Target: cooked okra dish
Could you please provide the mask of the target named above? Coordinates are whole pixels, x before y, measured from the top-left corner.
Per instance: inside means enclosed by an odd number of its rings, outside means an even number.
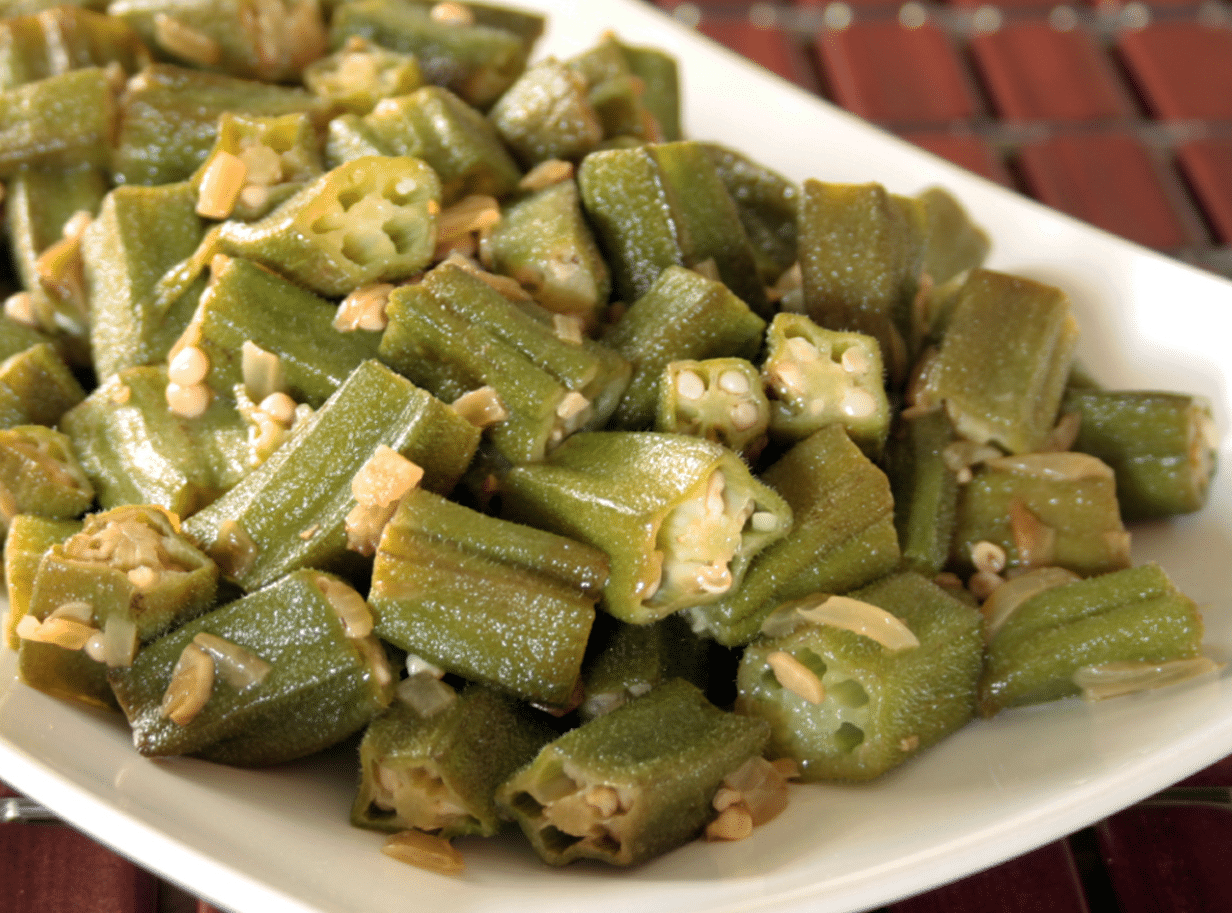
[[[9,607],[2,634],[28,687],[125,714],[139,753],[265,767],[335,747],[356,753],[355,826],[387,832],[389,855],[443,873],[464,865],[451,839],[520,827],[545,863],[637,864],[696,838],[736,841],[783,810],[794,782],[869,781],[978,718],[1079,695],[1096,700],[1208,674],[1200,610],[1156,564],[1132,565],[1127,522],[1193,513],[1207,498],[1218,442],[1208,402],[1182,392],[1104,389],[1073,363],[1079,329],[1065,291],[984,267],[989,238],[945,189],[898,196],[879,184],[795,183],[735,150],[682,135],[677,66],[668,54],[609,35],[567,59],[531,57],[544,20],[517,8],[415,0],[86,0],[81,6],[2,0],[0,166],[11,268],[0,331],[0,519]]]

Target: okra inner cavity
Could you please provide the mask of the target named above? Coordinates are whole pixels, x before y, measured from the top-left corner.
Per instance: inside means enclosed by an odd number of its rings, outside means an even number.
[[[401,822],[423,831],[437,831],[457,823],[459,819],[469,817],[463,801],[452,791],[439,774],[428,764],[408,766],[376,762],[375,767],[375,792],[372,801],[379,809],[394,813]]]
[[[637,798],[633,790],[608,783],[589,783],[587,773],[563,758],[560,764],[547,766],[538,779],[514,797],[513,804],[526,814],[542,817],[544,838],[550,840],[553,832],[559,832],[560,849],[580,843],[582,847],[613,855],[619,854],[623,839],[620,822],[634,808]]]

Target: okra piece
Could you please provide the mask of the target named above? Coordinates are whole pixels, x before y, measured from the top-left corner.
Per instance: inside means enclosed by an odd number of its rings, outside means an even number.
[[[1066,295],[1061,290],[1022,278],[980,269],[972,271],[959,292],[937,357],[927,372],[923,393],[931,402],[944,404],[960,436],[979,443],[996,443],[1013,453],[1027,453],[1041,449],[1053,428],[1068,375],[1079,330]]]
[[[673,678],[681,678],[705,690],[709,680],[709,641],[698,638],[682,615],[671,615],[651,624],[637,625],[614,621],[600,648],[584,669],[584,698],[578,710],[584,720],[603,715]]]
[[[767,756],[796,760],[803,781],[873,779],[964,726],[974,714],[983,650],[980,614],[916,573],[899,573],[837,599],[822,594],[786,604],[765,622],[772,632],[746,648],[738,674],[737,712],[767,721],[772,726]]]
[[[764,550],[749,566],[742,585],[711,604],[687,610],[695,629],[727,646],[745,645],[756,637],[765,618],[780,604],[816,593],[845,593],[893,571],[899,563],[900,555],[893,514],[894,507],[887,478],[837,426],[830,426],[801,441],[762,474],[761,479],[788,503],[795,521],[788,535]]]
[[[893,495],[895,518],[904,567],[931,578],[939,574],[948,561],[955,529],[959,488],[957,472],[946,464],[945,451],[955,440],[951,423],[942,409],[901,419],[891,436],[887,450],[886,469]]]
[[[502,208],[501,220],[481,237],[481,256],[494,272],[513,277],[538,303],[551,312],[579,318],[585,330],[594,331],[602,321],[610,292],[610,273],[582,211],[576,183],[566,179],[511,202]]]
[[[761,752],[768,734],[765,723],[715,709],[695,687],[679,679],[664,683],[643,696],[556,739],[543,748],[532,763],[509,779],[497,792],[497,803],[515,818],[544,862],[559,866],[580,858],[596,859],[616,865],[634,865],[691,840],[715,814],[711,802],[724,778]]]
[[[389,704],[393,691],[393,676],[379,642],[369,632],[371,623],[363,597],[337,578],[311,569],[294,572],[265,589],[212,611],[179,628],[140,651],[131,667],[111,670],[110,681],[131,726],[135,748],[145,756],[192,754],[228,764],[262,766],[285,762],[324,749],[357,732]]]
[[[226,112],[268,116],[305,112],[319,125],[325,122],[329,103],[301,89],[274,85],[164,64],[153,64],[131,79],[121,103],[117,146],[112,164],[117,183],[155,185],[188,180],[205,159],[216,141],[219,117]]]
[[[577,176],[585,210],[610,261],[617,298],[629,303],[647,294],[660,274],[670,266],[699,267],[710,270],[755,311],[768,314],[769,307],[757,272],[753,249],[741,223],[738,211],[704,145],[693,142],[679,142],[597,152],[584,159]]]
[[[689,606],[699,606],[738,591],[746,569],[757,554],[785,535],[792,525],[792,512],[778,495],[753,477],[741,459],[723,446],[687,436],[643,432],[597,432],[574,435],[539,463],[514,467],[501,481],[502,510],[510,517],[590,544],[607,552],[612,566],[601,607],[618,620],[643,625]]]
[[[90,67],[70,71],[0,92],[0,178],[9,179],[22,167],[61,168],[88,165],[104,168],[109,165],[117,119],[117,108],[113,80],[103,68]]]
[[[348,526],[362,525],[367,515],[363,508],[384,506],[363,483],[365,467],[371,460],[401,468],[401,457],[423,470],[422,487],[444,494],[452,489],[472,458],[480,431],[443,403],[375,361],[362,363],[340,388],[272,456],[225,495],[187,520],[184,530],[217,561],[224,572],[246,590],[255,590],[301,567],[354,569],[360,564],[358,552],[348,550]],[[383,447],[397,452],[382,459]],[[359,508],[350,524],[347,516]]]
[[[668,364],[659,383],[654,427],[656,431],[690,435],[723,444],[753,463],[766,444],[771,418],[771,405],[764,393],[760,373],[748,360],[739,358],[718,358],[699,361],[691,360],[673,361]]]
[[[1116,483],[1112,469],[1094,457],[1078,453],[1045,453],[995,458],[984,463],[960,492],[952,559],[959,567],[970,568],[973,548],[980,542],[991,542],[1005,552],[1007,568],[1059,566],[1084,576],[1126,568],[1130,563],[1130,535],[1124,528],[1116,496]]]
[[[630,59],[624,48],[615,37],[609,35],[602,38],[596,46],[570,59],[565,63],[583,77],[588,88],[589,99],[602,126],[604,138],[608,140],[628,140],[638,144],[646,142],[663,142],[666,138],[656,118],[642,100],[646,87],[630,66]]]
[[[674,361],[732,357],[753,359],[760,348],[765,322],[723,284],[687,269],[672,266],[664,269],[645,295],[635,302],[604,336],[603,343],[616,350],[634,366],[632,380],[615,413],[613,427],[629,429],[646,428],[653,422],[661,377],[668,364]]]
[[[679,76],[676,60],[670,55],[657,48],[628,45],[617,40],[617,44],[631,73],[641,82],[640,102],[657,123],[658,134],[663,141],[672,142],[683,139],[681,126]]]
[[[52,338],[39,329],[17,321],[5,316],[0,316],[0,361],[25,351],[42,343],[52,343]]]
[[[81,68],[104,67],[116,62],[126,73],[133,74],[149,62],[149,54],[139,36],[121,20],[85,8],[68,5],[56,5],[52,8],[17,16],[7,9],[2,14],[7,17],[0,24],[0,44],[6,51],[0,63],[0,89],[9,89]]]
[[[423,86],[423,77],[416,56],[386,49],[361,38],[348,39],[340,49],[312,63],[303,70],[303,82],[308,89],[346,111],[359,115],[367,114],[383,99],[410,93]]]
[[[417,159],[402,157],[365,157],[346,163],[316,179],[262,219],[252,223],[223,222],[218,240],[223,252],[255,261],[322,295],[340,297],[360,286],[410,277],[428,265],[435,245],[435,213],[440,201],[440,183],[430,167]]]
[[[597,602],[607,576],[608,560],[602,551],[571,540],[485,515],[425,491],[413,491],[404,498],[382,534],[376,554],[369,597],[376,623],[375,632],[382,638],[443,669],[469,679],[495,685],[541,705],[566,707],[576,688]]]
[[[794,183],[738,152],[716,144],[706,143],[705,148],[736,207],[739,217],[752,246],[760,278],[764,285],[773,285],[783,273],[798,260],[797,218],[800,190]]]
[[[18,514],[31,514],[54,519],[71,519],[84,514],[94,501],[94,491],[72,451],[70,439],[62,433],[41,425],[26,425],[0,430],[0,537]]]
[[[361,363],[376,356],[380,334],[369,331],[340,332],[334,325],[338,308],[311,292],[245,259],[234,257],[214,261],[211,279],[187,328],[170,353],[172,363],[190,359],[198,360],[199,383],[208,386],[216,397],[228,398],[237,385],[251,384],[251,397],[258,403],[271,392],[282,392],[295,401],[318,409]],[[273,390],[265,390],[267,370],[275,374]]]
[[[41,558],[53,545],[60,544],[81,530],[82,522],[77,520],[57,520],[31,514],[20,514],[11,519],[5,541],[3,560],[4,576],[9,606],[4,618],[4,641],[14,652],[20,648],[21,639],[16,632],[17,625],[29,610],[35,578]]]
[[[1013,610],[988,645],[986,668],[980,684],[979,709],[984,716],[992,716],[1007,708],[1059,699],[1081,692],[1073,677],[1079,669],[1116,662],[1158,663],[1198,656],[1203,632],[1202,617],[1194,601],[1183,595],[1157,565],[1150,564],[1056,586],[1026,600]]]
[[[1124,520],[1154,519],[1197,511],[1205,504],[1215,468],[1219,439],[1208,402],[1200,397],[1168,392],[1068,390],[1061,406],[1062,414],[1076,414],[1081,418],[1074,450],[1095,456],[1112,468],[1115,474],[1118,501]]]
[[[303,68],[326,53],[327,36],[318,0],[279,0],[263,5],[247,0],[115,0],[108,6],[107,15],[130,26],[161,59],[237,77],[272,82],[286,82],[298,79]]]
[[[407,95],[384,100],[362,119],[365,136],[386,154],[420,158],[430,165],[440,178],[442,201],[448,205],[468,195],[477,194],[501,198],[514,192],[522,173],[488,121],[456,95],[443,88],[427,86]]]
[[[491,687],[474,685],[467,687],[449,707],[428,717],[398,700],[368,726],[359,749],[361,781],[351,815],[352,825],[384,831],[398,831],[414,828],[446,838],[467,835],[494,836],[503,824],[494,799],[495,790],[513,773],[530,762],[555,733],[510,697]]]
[[[495,408],[506,416],[488,429],[488,439],[500,454],[513,463],[538,460],[577,430],[601,428],[613,413],[627,385],[630,370],[623,358],[591,340],[559,333],[549,313],[528,302],[520,304],[510,301],[472,272],[453,262],[444,262],[426,275],[422,282],[394,290],[386,310],[390,321],[380,344],[381,360],[448,403],[481,388],[491,388]]]
[[[60,427],[71,439],[75,453],[105,509],[127,504],[158,505],[183,518],[208,505],[244,478],[257,464],[247,427],[232,403],[220,400],[210,403],[202,414],[190,419],[171,411],[166,400],[168,377],[166,366],[129,367],[105,380],[85,401],[65,415]]]
[[[334,14],[330,28],[330,45],[337,50],[350,37],[357,36],[395,51],[416,55],[426,82],[449,89],[475,108],[486,110],[512,85],[525,68],[533,40],[499,25],[445,21],[432,17],[432,5],[386,0],[358,0],[343,5]]]
[[[578,161],[599,146],[604,137],[603,125],[590,101],[587,80],[578,70],[554,58],[548,58],[527,70],[493,106],[488,116],[502,139],[523,166],[528,168],[548,160]]]
[[[201,280],[180,296],[160,295],[160,280],[178,264],[192,256],[204,236],[205,224],[195,211],[196,195],[188,183],[150,187],[124,186],[113,189],[104,200],[98,215],[82,235],[82,257],[86,287],[90,302],[90,338],[94,369],[101,380],[125,368],[162,361],[191,318],[205,281]]]
[[[85,391],[51,344],[41,343],[0,362],[0,429],[32,424],[56,426],[64,414],[85,398]]]
[[[905,376],[910,325],[910,308],[918,282],[922,209],[917,201],[890,194],[880,184],[846,185],[807,180],[802,187],[798,221],[799,259],[802,275],[805,312],[819,325],[828,329],[859,332],[876,338],[892,380]]]
[[[917,198],[923,208],[926,229],[921,264],[922,274],[927,275],[934,284],[941,284],[964,272],[980,267],[988,253],[991,243],[986,233],[974,223],[957,199],[944,188],[934,187],[921,192]]]
[[[884,386],[884,369],[877,339],[863,334],[822,329],[805,315],[784,313],[777,314],[767,330],[766,356],[761,372],[772,400],[770,430],[776,437],[797,441],[830,424],[840,424],[863,451],[875,458],[879,457],[889,430],[890,410]]]

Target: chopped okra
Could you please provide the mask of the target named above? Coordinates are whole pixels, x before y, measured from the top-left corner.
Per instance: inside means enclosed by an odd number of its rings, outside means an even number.
[[[701,361],[674,361],[668,364],[659,383],[659,398],[656,409],[655,430],[696,436],[723,444],[752,462],[765,446],[771,419],[771,406],[762,388],[760,375],[749,361],[737,358],[720,358]]]

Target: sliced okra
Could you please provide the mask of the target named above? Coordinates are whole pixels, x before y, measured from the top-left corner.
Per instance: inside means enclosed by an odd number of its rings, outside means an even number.
[[[0,92],[0,177],[7,179],[23,167],[60,168],[88,165],[104,168],[108,167],[117,117],[114,81],[104,68],[90,67],[66,72]]]
[[[81,385],[50,343],[41,343],[0,362],[0,428],[32,424],[56,426],[64,414],[83,400],[85,395]]]
[[[598,147],[604,136],[603,125],[590,101],[586,79],[577,69],[551,57],[527,70],[495,104],[488,115],[500,136],[525,168],[553,159],[577,161]]]
[[[130,667],[110,670],[110,682],[131,725],[136,749],[146,756],[193,754],[226,763],[255,767],[279,763],[319,751],[357,732],[391,702],[394,680],[380,642],[364,631],[367,609],[362,597],[338,578],[316,571],[302,569],[268,587],[197,618],[141,650]]]
[[[225,495],[187,520],[184,529],[212,555],[226,574],[247,590],[257,589],[300,567],[355,568],[360,557],[348,548],[348,516],[369,502],[370,491],[355,492],[357,476],[362,484],[365,466],[387,448],[406,460],[423,470],[422,485],[432,491],[449,492],[472,459],[480,431],[449,407],[375,361],[361,364],[334,394],[273,455]],[[269,511],[268,504],[284,505],[279,511]]]
[[[24,425],[0,431],[0,531],[4,531],[18,514],[31,514],[56,519],[70,519],[82,515],[94,501],[94,491],[72,451],[70,439],[62,433],[42,425]]]
[[[1069,389],[1061,407],[1062,414],[1076,414],[1081,418],[1074,450],[1096,456],[1115,471],[1118,502],[1125,521],[1165,517],[1196,511],[1205,504],[1215,467],[1219,439],[1209,403],[1200,397],[1168,392],[1079,390]]]
[[[683,139],[680,112],[681,105],[678,66],[674,57],[657,48],[628,45],[616,39],[617,44],[631,73],[640,83],[640,102],[653,118],[657,126],[657,134],[662,141],[673,142]]]
[[[665,141],[666,137],[655,116],[642,100],[646,88],[639,76],[634,73],[624,47],[613,35],[603,36],[597,45],[568,60],[566,64],[582,76],[587,86],[589,99],[602,127],[604,139],[626,139],[637,143]]]
[[[620,620],[641,625],[689,606],[698,606],[737,591],[751,560],[762,550],[784,536],[791,526],[791,511],[779,496],[755,479],[739,457],[719,444],[685,436],[634,432],[598,432],[575,435],[547,456],[544,462],[514,467],[500,484],[503,509],[510,517],[580,540],[607,552],[612,566],[601,607]]]
[[[422,74],[416,56],[389,50],[357,36],[345,42],[341,48],[307,66],[303,72],[303,80],[306,87],[345,110],[358,115],[368,114],[381,99],[407,94],[423,86]]]
[[[332,118],[328,124],[323,153],[326,167],[332,169],[357,158],[387,155],[386,149],[361,115],[347,113]]]
[[[613,427],[630,429],[646,428],[653,422],[661,377],[671,361],[732,357],[751,359],[758,353],[766,323],[723,284],[687,269],[671,266],[662,271],[645,295],[633,304],[605,335],[603,342],[618,352],[634,366],[633,378],[614,416]]]
[[[766,623],[776,631],[746,648],[738,675],[737,711],[766,721],[772,726],[767,756],[795,760],[803,780],[870,780],[964,726],[973,716],[983,650],[980,614],[916,573],[900,573],[849,594],[840,614],[832,610],[825,593],[786,604]],[[908,634],[893,640],[877,628],[903,627]]]
[[[760,373],[748,360],[740,358],[717,358],[699,361],[693,360],[672,361],[666,367],[659,384],[654,426],[656,431],[696,436],[722,444],[739,453],[750,462],[754,461],[766,443],[771,420],[771,405],[763,391]]]
[[[756,637],[765,618],[781,603],[819,592],[844,593],[887,574],[898,565],[900,558],[890,487],[884,473],[868,459],[838,426],[829,426],[798,443],[760,476],[789,504],[794,520],[789,534],[764,550],[749,566],[742,585],[713,603],[687,610],[695,629],[728,646],[746,644]]]
[[[981,266],[990,249],[990,241],[986,233],[974,223],[957,199],[944,188],[934,187],[921,192],[917,198],[923,208],[926,226],[921,264],[922,274],[927,275],[933,284],[942,284],[962,273]]]
[[[916,571],[930,579],[940,572],[948,561],[955,528],[959,487],[957,471],[946,463],[946,450],[955,439],[948,416],[939,409],[919,415],[901,418],[890,439],[887,451],[886,469],[894,497],[895,520],[905,568]]]
[[[7,316],[0,316],[0,361],[25,351],[42,343],[52,343],[53,339],[46,333],[32,325],[12,319]]]
[[[771,287],[798,259],[797,217],[800,191],[795,184],[740,153],[716,144],[706,143],[704,147],[714,163],[719,175],[733,201],[752,246],[762,283]]]
[[[3,12],[6,17],[0,25],[0,42],[7,50],[0,68],[0,89],[8,89],[77,69],[91,67],[105,67],[114,62],[131,75],[149,62],[149,55],[139,36],[125,23],[108,15],[75,5],[56,5],[44,10],[17,15],[9,8]]]
[[[805,315],[784,313],[776,315],[767,332],[766,354],[761,373],[771,397],[771,431],[775,436],[796,441],[829,424],[840,424],[864,451],[874,458],[879,457],[889,430],[890,410],[884,386],[884,370],[877,339],[863,334],[822,329]]]
[[[768,728],[763,722],[727,713],[711,705],[697,688],[676,678],[653,689],[649,693],[571,731],[545,746],[530,765],[510,778],[497,792],[497,803],[518,822],[543,861],[559,866],[580,858],[591,858],[617,865],[632,865],[667,851],[694,838],[714,815],[712,800],[724,778],[762,751]]]
[[[423,490],[406,495],[382,534],[376,554],[369,597],[380,637],[447,671],[503,688],[537,704],[566,707],[576,688],[597,602],[607,575],[607,558],[602,551],[559,536],[487,516]]]
[[[251,223],[223,222],[219,238],[222,252],[252,259],[325,296],[341,296],[362,285],[410,277],[428,265],[435,245],[435,215],[440,199],[440,183],[430,167],[415,159],[404,157],[365,157],[347,163],[319,177],[261,220]]]
[[[1203,630],[1201,614],[1195,602],[1182,594],[1157,565],[1147,564],[1053,587],[1023,601],[1001,625],[988,647],[987,664],[980,685],[979,709],[985,717],[1010,707],[1043,702],[1078,694],[1081,690],[1073,677],[1081,668],[1115,662],[1160,663],[1199,655]]]
[[[15,651],[19,648],[21,641],[16,632],[17,625],[28,612],[33,592],[34,582],[42,556],[54,545],[62,543],[81,529],[82,523],[77,520],[57,520],[30,514],[21,514],[11,519],[5,541],[3,560],[4,576],[9,606],[4,621],[4,641]]]
[[[529,761],[556,734],[511,697],[491,687],[476,685],[468,686],[447,709],[428,716],[397,700],[368,726],[359,749],[361,779],[351,816],[352,825],[395,832],[411,828],[449,838],[465,835],[493,836],[503,824],[493,797],[498,786]]]

